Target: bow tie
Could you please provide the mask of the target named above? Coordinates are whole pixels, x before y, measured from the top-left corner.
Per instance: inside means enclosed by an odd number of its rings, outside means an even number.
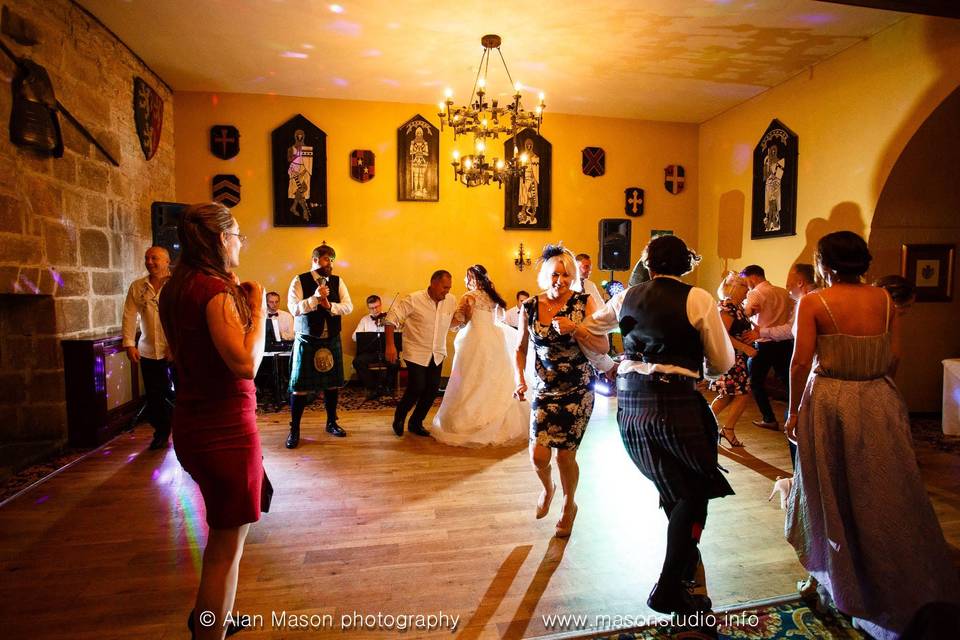
[[[268,318],[278,317],[278,312],[268,312]]]

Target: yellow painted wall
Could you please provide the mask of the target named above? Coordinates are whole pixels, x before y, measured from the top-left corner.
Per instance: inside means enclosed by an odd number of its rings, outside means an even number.
[[[345,321],[344,331],[352,332],[365,310],[362,300],[371,293],[379,294],[388,305],[396,292],[403,294],[426,287],[432,270],[444,268],[454,273],[454,293],[463,294],[462,275],[470,264],[481,263],[488,269],[500,292],[510,301],[517,289],[536,290],[535,271],[515,269],[512,261],[521,240],[536,256],[545,242],[561,240],[576,252],[589,252],[597,263],[599,219],[623,216],[624,189],[635,185],[646,189],[646,215],[633,221],[632,257],[635,262],[653,229],[671,229],[695,245],[697,233],[697,125],[546,114],[541,132],[553,145],[552,231],[503,231],[503,192],[493,186],[469,189],[454,182],[448,160],[454,147],[451,131],[441,133],[440,201],[433,204],[396,201],[396,128],[418,112],[437,124],[436,106],[236,94],[176,93],[175,98],[176,185],[178,202],[209,201],[213,174],[238,174],[242,184],[242,201],[234,210],[242,231],[251,237],[241,257],[240,276],[255,279],[284,295],[292,276],[309,268],[311,250],[323,240],[337,250],[336,272],[343,276],[356,306],[353,315]],[[273,228],[272,223],[272,194],[269,146],[271,131],[299,112],[327,133],[329,227],[321,229]],[[209,128],[215,124],[233,124],[242,133],[239,156],[224,162],[209,152]],[[371,149],[376,155],[376,178],[364,185],[349,178],[349,153],[355,149]],[[598,145],[606,150],[606,175],[593,179],[581,173],[581,149]],[[663,188],[663,168],[676,163],[686,168],[687,189],[675,197]],[[469,150],[469,141],[460,139],[456,148]],[[349,337],[344,342],[346,353],[353,353]],[[603,277],[595,271],[594,282]]]
[[[960,20],[910,17],[783,84],[701,125],[700,136],[699,230],[705,258],[699,270],[699,283],[710,290],[719,279],[727,257],[731,268],[756,263],[765,266],[769,280],[782,285],[791,265],[796,261],[810,262],[817,239],[826,233],[847,228],[867,236],[879,194],[896,159],[917,128],[960,82]],[[750,241],[750,219],[753,149],[773,118],[779,119],[799,135],[797,236]]]

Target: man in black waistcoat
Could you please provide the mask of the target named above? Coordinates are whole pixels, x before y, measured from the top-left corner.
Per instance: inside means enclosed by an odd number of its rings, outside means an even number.
[[[294,316],[296,333],[293,351],[289,386],[291,413],[290,432],[285,443],[287,448],[296,448],[299,442],[301,418],[311,392],[323,391],[327,419],[326,432],[341,438],[347,434],[337,423],[338,390],[344,383],[342,352],[340,337],[342,316],[351,314],[353,307],[347,288],[342,279],[332,273],[336,254],[331,246],[323,244],[312,251],[312,271],[300,274],[292,280],[288,293],[288,308]]]
[[[682,282],[679,277],[693,270],[700,258],[677,236],[663,236],[650,241],[642,256],[651,278],[616,295],[582,325],[594,336],[586,346],[599,352],[606,349],[606,334],[620,327],[626,355],[618,370],[618,421],[624,446],[636,466],[658,489],[661,505],[668,518],[667,545],[662,572],[647,602],[653,610],[663,613],[690,614],[711,609],[710,598],[689,592],[699,560],[698,543],[706,521],[708,500],[734,493],[718,467],[717,450],[718,425],[712,411],[695,386],[706,360],[710,373],[721,374],[733,367],[735,354],[713,298],[707,291]]]

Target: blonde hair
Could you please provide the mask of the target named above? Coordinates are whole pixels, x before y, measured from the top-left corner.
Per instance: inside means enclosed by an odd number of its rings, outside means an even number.
[[[579,289],[580,277],[574,254],[568,249],[562,247],[562,252],[542,260],[537,278],[537,283],[541,290],[549,290],[552,284],[551,279],[558,262],[562,264],[566,273],[572,277],[570,288],[575,290]]]
[[[745,290],[749,289],[745,279],[739,276],[736,272],[728,271],[724,276],[717,290],[718,298],[722,300],[733,297],[734,293],[738,290]]]

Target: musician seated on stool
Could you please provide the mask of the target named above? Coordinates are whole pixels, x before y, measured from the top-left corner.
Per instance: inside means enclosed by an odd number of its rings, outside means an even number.
[[[389,381],[393,379],[393,374],[398,365],[387,363],[384,357],[385,346],[381,340],[373,344],[374,348],[361,352],[359,342],[358,349],[353,364],[359,378],[368,392],[367,399],[372,399],[390,392],[388,387]],[[376,295],[369,295],[366,300],[369,315],[363,317],[358,324],[352,336],[353,341],[357,342],[357,333],[378,333],[382,335],[384,331],[384,321],[386,314],[382,312],[382,302],[380,297]],[[376,365],[372,371],[370,365]],[[387,375],[382,375],[383,371],[387,371]]]
[[[267,320],[265,328],[265,354],[270,354],[278,352],[289,352],[295,335],[293,316],[288,312],[279,308],[280,294],[272,291],[266,294],[267,314]],[[255,383],[260,390],[268,389],[273,391],[275,404],[282,402],[281,393],[278,380],[280,372],[275,369],[278,365],[277,358],[273,356],[264,357],[255,379]]]
[[[279,293],[271,291],[266,296],[268,322],[266,326],[266,351],[290,351],[290,345],[278,344],[292,342],[295,336],[293,315],[288,312],[279,308],[280,298]]]

